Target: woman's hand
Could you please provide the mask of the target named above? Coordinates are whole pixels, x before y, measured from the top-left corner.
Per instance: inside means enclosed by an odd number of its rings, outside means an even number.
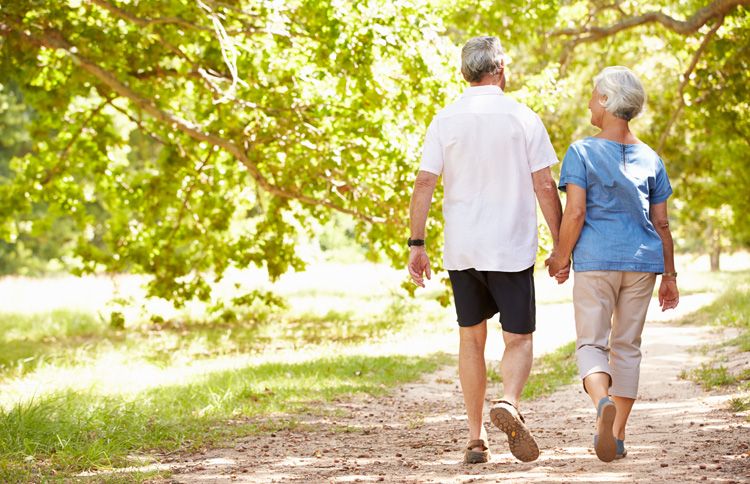
[[[677,283],[675,278],[666,278],[662,276],[660,287],[658,293],[659,299],[659,303],[663,311],[670,309],[676,308],[679,302],[679,291],[677,287]]]
[[[570,270],[570,260],[560,257],[553,251],[548,259],[545,260],[545,264],[548,268],[549,275],[556,278],[558,284],[562,284],[569,278]]]

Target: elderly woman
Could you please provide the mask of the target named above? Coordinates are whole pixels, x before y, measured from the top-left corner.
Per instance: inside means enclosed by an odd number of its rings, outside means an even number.
[[[562,282],[568,277],[571,252],[573,257],[574,283],[573,291],[577,337],[577,361],[584,388],[598,410],[594,446],[599,459],[606,462],[626,456],[624,444],[626,423],[637,395],[641,357],[641,335],[657,275],[662,274],[658,296],[662,310],[676,307],[679,299],[673,253],[673,243],[669,227],[666,202],[672,191],[663,162],[658,155],[631,132],[628,122],[640,113],[645,99],[644,89],[635,74],[625,67],[606,67],[594,80],[594,89],[588,106],[591,112],[591,124],[601,130],[597,135],[577,141],[570,146],[563,161],[559,189],[568,193],[561,227],[558,248],[548,261],[550,275]]]

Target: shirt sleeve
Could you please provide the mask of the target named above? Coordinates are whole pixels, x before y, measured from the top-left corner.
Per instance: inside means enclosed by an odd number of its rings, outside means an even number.
[[[443,151],[440,141],[437,120],[433,119],[428,128],[424,141],[422,157],[419,169],[439,176],[442,172],[444,164]]]
[[[565,192],[569,183],[571,183],[585,189],[587,188],[587,184],[586,167],[583,158],[575,147],[572,144],[568,149],[563,160],[558,187],[560,190]]]
[[[526,149],[529,166],[532,173],[555,164],[559,161],[552,145],[548,134],[540,118],[536,113],[530,112],[530,116],[527,122],[526,143]]]
[[[659,157],[656,169],[655,182],[650,188],[649,201],[652,204],[656,204],[664,202],[670,197],[673,192],[663,161]]]

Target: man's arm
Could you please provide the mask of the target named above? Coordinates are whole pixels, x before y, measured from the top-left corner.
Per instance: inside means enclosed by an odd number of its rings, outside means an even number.
[[[669,309],[677,307],[679,300],[679,292],[677,287],[676,276],[672,275],[668,275],[668,273],[676,274],[674,259],[674,246],[669,224],[666,201],[661,203],[650,205],[650,218],[656,230],[662,241],[664,260],[665,274],[662,274],[659,292],[659,302],[663,311]]]
[[[411,239],[425,239],[425,234],[426,222],[438,176],[429,172],[420,170],[417,175],[411,200],[410,207],[410,221]],[[424,275],[430,280],[431,274],[429,259],[424,246],[412,246],[410,250],[408,269],[413,281],[421,287],[424,287]]]
[[[535,194],[540,206],[543,215],[552,235],[553,243],[553,253],[558,244],[562,212],[561,203],[557,189],[556,183],[552,177],[550,167],[545,168],[532,173],[532,177]]]

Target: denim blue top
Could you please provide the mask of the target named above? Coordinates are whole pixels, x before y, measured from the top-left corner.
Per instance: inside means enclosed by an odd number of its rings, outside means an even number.
[[[673,192],[663,163],[659,156],[646,144],[624,144],[600,138],[589,137],[575,142],[569,148],[563,160],[559,185],[560,190],[565,191],[568,184],[574,184],[586,189],[586,212],[584,225],[573,252],[573,270],[582,272],[600,270],[662,273],[664,266],[662,242],[649,217],[650,205],[665,202]]]

